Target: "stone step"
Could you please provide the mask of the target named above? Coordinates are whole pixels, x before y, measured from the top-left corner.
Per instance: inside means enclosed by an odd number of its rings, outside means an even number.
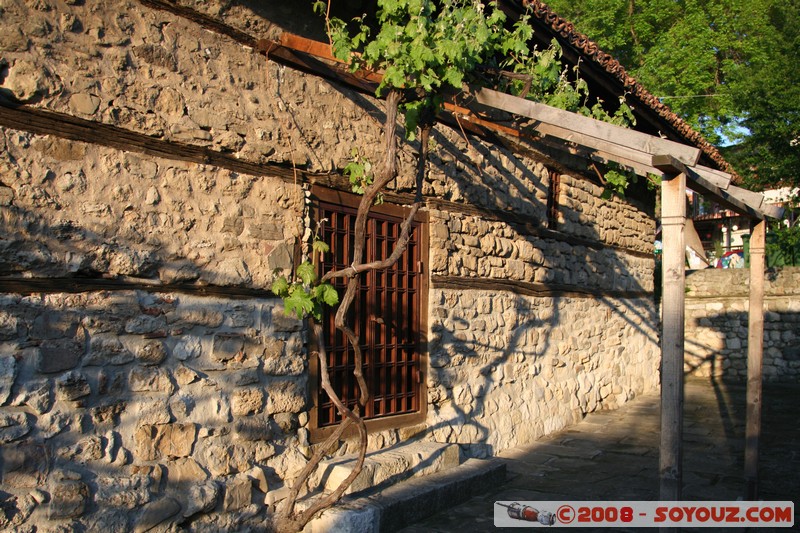
[[[336,507],[327,510],[305,527],[302,533],[392,533],[420,520],[464,502],[475,496],[500,485],[506,481],[506,463],[499,459],[469,459],[457,467],[438,472],[427,476],[412,478],[373,493],[346,496]]]
[[[409,478],[428,475],[459,466],[459,448],[457,444],[448,444],[417,441],[401,444],[367,454],[362,471],[347,490],[346,495],[367,490],[378,490]],[[321,462],[319,469],[321,484],[326,492],[333,491],[352,472],[358,456],[353,454]]]

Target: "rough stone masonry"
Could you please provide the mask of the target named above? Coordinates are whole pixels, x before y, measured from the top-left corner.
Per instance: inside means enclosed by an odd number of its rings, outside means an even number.
[[[692,272],[687,277],[686,312],[686,335],[687,343],[685,371],[690,374],[726,381],[743,382],[747,380],[748,304],[749,271],[745,269],[706,269]],[[800,270],[796,267],[784,267],[767,271],[765,287],[763,376],[766,381],[797,382],[800,378],[800,301]]]
[[[19,288],[0,295],[0,529],[15,531],[221,531],[263,527],[311,451],[307,331],[303,323],[285,315],[279,300],[264,294],[278,268],[290,269],[307,234],[312,197],[303,181],[271,174],[270,167],[319,173],[346,166],[353,148],[374,162],[380,159],[382,102],[274,64],[225,36],[204,30],[192,21],[130,1],[8,0],[0,3],[0,94],[50,118],[52,130],[0,126],[0,276]],[[386,447],[416,434],[422,439],[460,444],[462,457],[485,457],[564,427],[591,411],[613,408],[658,386],[658,315],[652,300],[654,221],[646,208],[618,198],[600,199],[601,187],[540,157],[525,156],[439,126],[424,194],[438,202],[428,207],[430,248],[425,364],[427,413],[421,428],[394,427],[370,434],[370,450]],[[279,29],[248,2],[228,4],[180,1],[257,37],[272,37]],[[110,127],[115,141],[130,139],[131,149],[77,139],[70,118]],[[203,148],[263,171],[244,172],[183,157],[188,148]],[[405,142],[399,156],[401,172],[392,192],[408,192],[412,185],[415,145]],[[175,152],[154,150],[155,141],[171,141]]]

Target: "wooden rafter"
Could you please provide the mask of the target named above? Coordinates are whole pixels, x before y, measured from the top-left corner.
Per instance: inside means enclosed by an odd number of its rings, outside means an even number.
[[[557,151],[605,163],[614,162],[640,175],[653,174],[663,177],[663,172],[652,164],[652,157],[664,154],[669,154],[692,171],[688,175],[690,187],[725,206],[747,216],[762,219],[766,217],[778,218],[782,216],[782,209],[764,204],[761,194],[730,186],[731,174],[698,165],[699,152],[697,148],[631,130],[625,130],[621,138],[618,127],[609,124],[509,95],[503,95],[503,100],[518,111],[508,111],[538,122],[539,138],[523,131],[503,125],[484,117],[471,106],[458,106],[468,108],[472,115],[468,121],[481,133],[492,132],[547,146],[543,153]],[[345,84],[364,93],[373,93],[381,78],[379,73],[371,72],[352,73],[344,64],[333,56],[330,45],[285,32],[279,41],[257,39],[202,13],[162,0],[139,0],[142,4],[155,9],[164,10],[193,21],[210,30],[227,36],[265,55],[270,59],[306,72]],[[569,116],[566,129],[563,123],[554,122],[552,116]],[[489,89],[481,89],[478,93],[482,98],[495,97]]]
[[[592,148],[598,149],[649,165],[653,154],[668,153],[686,165],[693,166],[698,162],[701,153],[699,149],[597,120],[550,106],[486,88],[481,88],[474,94],[478,103],[528,118],[533,119],[537,124],[533,126],[537,131]]]
[[[731,185],[731,174],[697,164],[702,153],[698,148],[625,128],[528,100],[485,88],[478,88],[470,101],[451,101],[445,105],[445,110],[455,115],[460,115],[476,126],[502,135],[515,137],[565,153],[605,163],[616,163],[643,176],[650,173],[663,178],[665,171],[662,167],[666,163],[669,172],[674,172],[670,161],[675,161],[686,174],[689,187],[726,207],[752,218],[780,217],[783,210],[764,204],[761,194]],[[350,73],[332,54],[328,45],[291,34],[284,34],[279,42],[262,40],[259,45],[270,57],[274,54],[285,60],[296,61],[304,56],[312,56],[327,63],[318,62],[326,70],[327,77],[341,76],[340,80],[363,91],[368,87],[375,87],[380,80],[380,74],[373,72]],[[533,121],[527,128],[506,125],[487,116],[487,107]],[[663,156],[670,158],[656,165],[653,159]],[[305,61],[304,70],[311,66]]]

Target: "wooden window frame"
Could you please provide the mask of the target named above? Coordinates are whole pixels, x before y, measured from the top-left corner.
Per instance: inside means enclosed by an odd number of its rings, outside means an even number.
[[[420,225],[419,240],[419,250],[422,269],[419,280],[419,340],[417,348],[419,357],[419,408],[417,412],[385,416],[364,421],[369,434],[392,429],[398,429],[419,424],[427,419],[428,323],[429,259],[429,217],[427,211],[419,211],[414,220]],[[318,385],[319,375],[319,361],[316,355],[309,358],[309,388],[312,404],[309,413],[310,442],[315,443],[324,440],[334,431],[337,425],[318,427],[318,406],[321,389]],[[319,209],[320,203],[334,204],[357,209],[361,196],[319,186],[313,186],[311,192],[313,220],[319,220]],[[373,206],[371,211],[378,214],[405,219],[411,209],[396,205],[384,203],[380,205]],[[308,341],[310,355],[317,350],[318,340],[311,335]],[[343,434],[344,439],[357,434],[357,429],[353,425]]]

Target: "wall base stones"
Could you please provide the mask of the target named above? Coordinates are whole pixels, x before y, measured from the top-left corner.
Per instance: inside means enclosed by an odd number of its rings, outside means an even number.
[[[306,392],[304,343],[298,323],[282,315],[282,307],[274,300],[233,300],[125,291],[37,296],[4,295],[0,301],[0,315],[20,336],[0,342],[0,484],[4,490],[0,507],[0,529],[79,527],[87,530],[146,531],[161,524],[188,524],[203,514],[203,527],[224,530],[267,518],[265,499],[306,462],[302,455],[284,454],[277,458],[277,450],[297,447],[300,441],[307,442]],[[279,358],[297,362],[270,375],[267,362]],[[45,344],[62,348],[40,349]]]

